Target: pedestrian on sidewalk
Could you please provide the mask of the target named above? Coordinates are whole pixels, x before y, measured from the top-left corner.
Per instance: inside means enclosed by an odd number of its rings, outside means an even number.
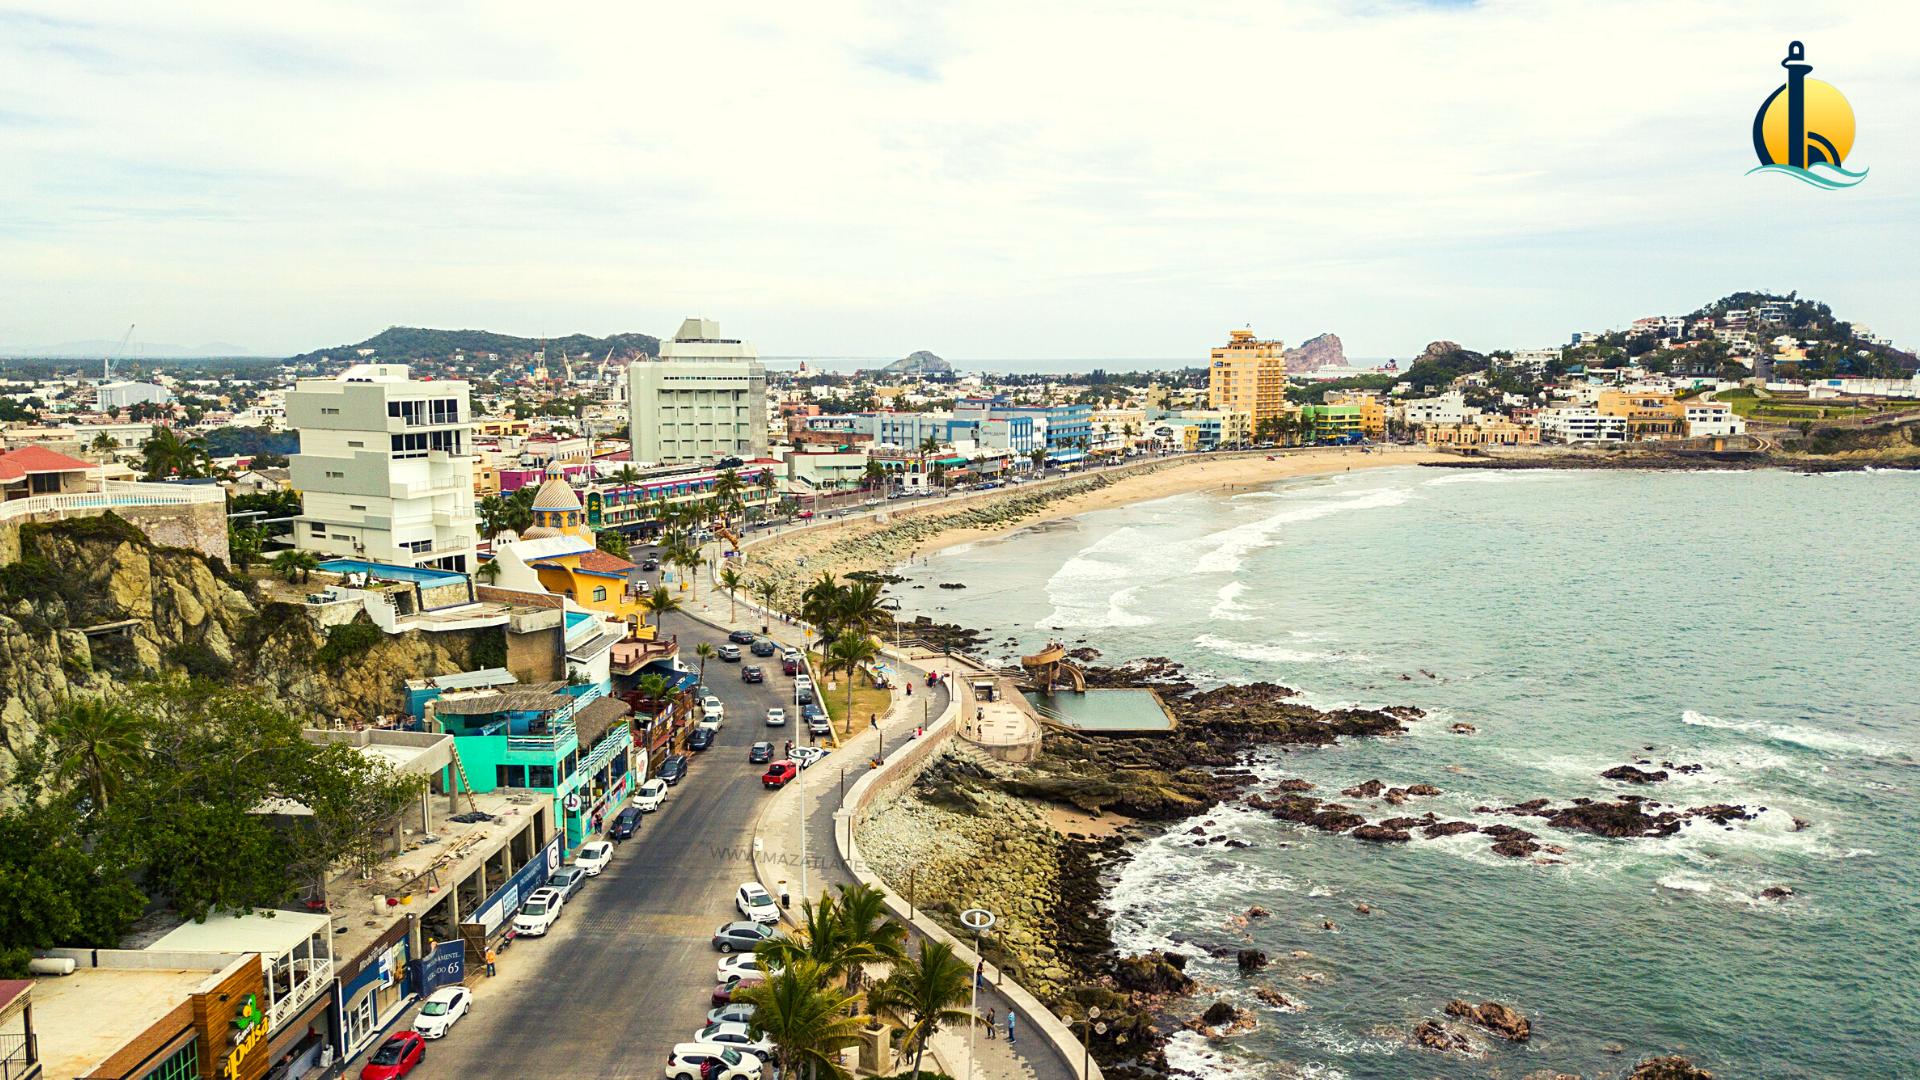
[[[995,1009],[989,1008],[986,1015],[987,1036],[990,1041],[995,1040],[997,1036],[996,1018]]]
[[[495,952],[490,946],[486,951],[485,955],[486,973],[487,977],[494,977],[496,974],[496,966],[495,968],[496,956]]]
[[[977,962],[975,976],[976,988],[985,989],[987,984],[984,979],[984,959]]]
[[[1007,1040],[1010,1044],[1015,1043],[1016,1012],[1010,1005],[1006,1020]]]

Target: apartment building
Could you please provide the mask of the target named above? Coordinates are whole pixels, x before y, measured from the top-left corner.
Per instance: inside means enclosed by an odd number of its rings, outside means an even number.
[[[1406,400],[1402,405],[1405,422],[1410,425],[1443,424],[1460,424],[1467,420],[1467,410],[1463,394],[1458,391],[1451,391],[1432,398]]]
[[[1251,330],[1231,331],[1228,344],[1211,350],[1207,399],[1211,408],[1234,410],[1249,413],[1255,422],[1281,414],[1286,404],[1287,371],[1283,341],[1258,341]]]
[[[1735,414],[1729,402],[1690,400],[1678,403],[1683,411],[1686,435],[1690,438],[1721,437],[1745,434],[1746,424],[1744,419]]]
[[[730,457],[765,457],[769,449],[765,369],[754,346],[739,339],[723,339],[717,320],[686,318],[673,340],[661,342],[659,359],[641,359],[628,367],[631,452],[635,461],[662,464],[692,464]]]
[[[1600,415],[1619,417],[1626,421],[1626,437],[1628,441],[1685,437],[1684,416],[1670,393],[1635,390],[1602,390],[1595,405]]]
[[[290,483],[302,494],[303,510],[295,525],[296,547],[324,558],[347,557],[404,566],[427,566],[463,572],[474,568],[475,526],[468,384],[463,381],[413,381],[406,365],[361,363],[332,378],[302,379],[287,395],[288,422],[301,433],[301,452],[290,459]]]
[[[1427,445],[1442,446],[1507,446],[1532,445],[1540,442],[1540,428],[1531,424],[1521,424],[1498,418],[1484,418],[1472,423],[1430,425],[1422,429],[1421,438]]]
[[[1565,405],[1541,410],[1537,421],[1542,440],[1569,444],[1584,443],[1621,442],[1626,440],[1627,420],[1622,416],[1603,415],[1592,405]]]

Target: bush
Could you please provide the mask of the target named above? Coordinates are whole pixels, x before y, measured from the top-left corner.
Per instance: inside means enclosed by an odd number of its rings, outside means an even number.
[[[319,664],[336,667],[348,660],[364,654],[385,637],[384,632],[370,622],[357,621],[329,628],[326,642],[315,656]]]
[[[166,659],[180,667],[195,679],[220,680],[231,674],[231,664],[220,657],[207,645],[199,643],[182,643],[167,649]]]

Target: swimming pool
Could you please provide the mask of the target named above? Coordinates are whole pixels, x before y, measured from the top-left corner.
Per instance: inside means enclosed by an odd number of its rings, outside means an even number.
[[[1150,690],[1142,689],[1091,689],[1083,693],[1062,692],[1047,696],[1034,691],[1022,691],[1043,715],[1076,727],[1094,730],[1166,730],[1172,727],[1172,720]]]
[[[447,584],[464,580],[466,575],[453,571],[427,567],[411,567],[349,559],[335,559],[319,563],[319,570],[341,574],[364,572],[378,578],[414,582],[424,585],[436,585]]]

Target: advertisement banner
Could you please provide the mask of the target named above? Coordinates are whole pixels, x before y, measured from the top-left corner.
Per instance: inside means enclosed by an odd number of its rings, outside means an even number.
[[[559,869],[561,861],[561,837],[555,836],[540,854],[519,869],[506,883],[484,902],[473,921],[482,924],[489,935],[495,932],[501,924],[518,911],[526,896],[536,889]]]
[[[464,966],[466,946],[464,941],[456,940],[439,943],[426,957],[415,964],[417,993],[424,996],[443,986],[461,983],[465,979]]]

